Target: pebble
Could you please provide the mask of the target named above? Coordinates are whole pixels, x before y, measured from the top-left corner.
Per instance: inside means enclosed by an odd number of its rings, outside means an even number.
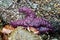
[[[59,40],[57,38],[53,38],[55,39],[51,39],[54,40]]]

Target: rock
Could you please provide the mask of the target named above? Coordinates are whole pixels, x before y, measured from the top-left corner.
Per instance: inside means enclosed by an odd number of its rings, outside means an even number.
[[[24,27],[19,26],[21,27],[16,28],[15,31],[12,32],[8,39],[11,40],[43,40],[40,38],[42,37],[35,34],[24,29],[22,28]]]
[[[51,39],[54,40],[59,40],[57,38],[53,38],[55,39]]]
[[[13,0],[0,0],[0,7],[7,8],[12,5]]]

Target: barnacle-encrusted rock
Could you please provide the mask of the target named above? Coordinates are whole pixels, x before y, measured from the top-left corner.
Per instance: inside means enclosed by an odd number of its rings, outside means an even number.
[[[39,36],[26,30],[22,27],[21,26],[17,28],[11,33],[11,34],[8,39],[9,40],[42,40],[41,36]]]
[[[0,7],[7,8],[10,6],[11,6],[11,5],[13,1],[14,0],[0,0]]]

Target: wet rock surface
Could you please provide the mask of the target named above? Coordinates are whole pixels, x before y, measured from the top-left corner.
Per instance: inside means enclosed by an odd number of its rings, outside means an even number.
[[[55,29],[56,34],[59,34],[60,33],[59,28],[60,30],[60,0],[33,0],[35,1],[31,0],[8,0],[10,1],[6,0],[0,0],[0,13],[2,16],[5,22],[9,23],[11,21],[18,20],[19,18],[19,20],[24,18],[25,16],[25,14],[21,13],[18,12],[18,9],[23,6],[26,6],[30,8],[34,11],[35,11],[37,16],[40,17],[45,18],[52,24]],[[58,39],[53,39],[51,38],[47,40],[55,40],[60,39],[60,36],[59,38],[60,35],[57,36],[57,35],[53,37],[55,37]],[[48,36],[47,38],[49,38]]]

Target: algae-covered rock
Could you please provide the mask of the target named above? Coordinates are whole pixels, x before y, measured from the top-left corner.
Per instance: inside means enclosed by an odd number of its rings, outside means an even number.
[[[41,37],[28,31],[24,29],[20,26],[21,27],[19,27],[14,30],[14,32],[12,32],[8,39],[11,40],[42,40]]]

